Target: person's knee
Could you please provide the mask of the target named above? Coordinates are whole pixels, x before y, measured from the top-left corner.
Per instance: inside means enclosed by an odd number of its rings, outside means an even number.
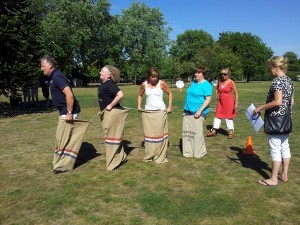
[[[279,150],[274,148],[271,148],[270,151],[272,161],[281,161],[282,159],[281,155]]]
[[[291,155],[289,147],[288,149],[282,149],[281,154],[282,158],[291,158]]]

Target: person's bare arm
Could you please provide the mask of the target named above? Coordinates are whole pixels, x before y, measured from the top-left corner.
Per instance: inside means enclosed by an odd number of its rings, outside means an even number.
[[[66,116],[66,120],[73,120],[72,109],[73,111],[74,99],[74,95],[69,86],[66,86],[62,91],[64,94],[66,98],[67,110],[68,112]]]
[[[110,111],[110,110],[122,100],[123,96],[123,92],[120,90],[117,94],[112,102],[108,105],[107,104],[106,110]]]
[[[138,109],[140,110],[141,109],[142,97],[145,91],[145,87],[146,89],[144,82],[143,84],[142,82],[141,87],[139,91],[138,100]]]
[[[172,93],[168,86],[166,82],[163,81],[161,82],[162,88],[168,95],[169,97],[169,99],[168,105],[167,112],[172,112],[172,102],[173,100]]]
[[[196,118],[196,119],[200,117],[203,110],[210,104],[211,100],[211,96],[207,96],[205,97],[206,99],[198,111],[195,113],[194,118]]]
[[[238,106],[238,102],[239,104],[238,99],[238,91],[236,85],[234,81],[232,81],[233,83],[232,84],[232,88],[235,99],[235,106],[237,109]]]
[[[274,92],[274,99],[273,101],[266,104],[260,106],[254,109],[253,113],[256,114],[261,111],[264,110],[280,106],[282,103],[282,91],[277,90],[277,91]]]

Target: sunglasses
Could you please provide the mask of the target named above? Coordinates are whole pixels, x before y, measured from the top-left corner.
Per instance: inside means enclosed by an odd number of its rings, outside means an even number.
[[[222,76],[226,76],[230,74],[221,74]]]

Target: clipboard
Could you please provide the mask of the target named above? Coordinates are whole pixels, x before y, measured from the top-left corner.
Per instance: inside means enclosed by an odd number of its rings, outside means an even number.
[[[251,105],[247,108],[245,113],[251,125],[255,131],[257,133],[261,128],[264,124],[264,122],[260,115],[261,114],[259,114],[254,115],[253,113],[253,109],[254,111],[255,107],[253,103],[251,103]]]

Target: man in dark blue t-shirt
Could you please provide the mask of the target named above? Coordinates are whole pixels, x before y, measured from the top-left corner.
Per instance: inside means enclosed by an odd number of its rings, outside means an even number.
[[[41,60],[41,70],[43,71],[44,75],[50,77],[50,88],[53,104],[59,111],[60,116],[64,116],[67,121],[75,119],[80,111],[80,106],[74,95],[67,78],[64,73],[57,69],[55,60],[49,56],[44,56]]]
[[[53,172],[56,173],[72,170],[74,166],[85,132],[89,123],[87,121],[83,121],[75,120],[80,112],[80,105],[76,99],[67,79],[66,75],[56,68],[56,62],[52,57],[48,56],[44,56],[41,60],[41,69],[45,76],[49,77],[50,81],[50,89],[52,97],[53,104],[59,111],[59,119],[57,128],[56,133],[56,139],[54,152],[53,167]]]

